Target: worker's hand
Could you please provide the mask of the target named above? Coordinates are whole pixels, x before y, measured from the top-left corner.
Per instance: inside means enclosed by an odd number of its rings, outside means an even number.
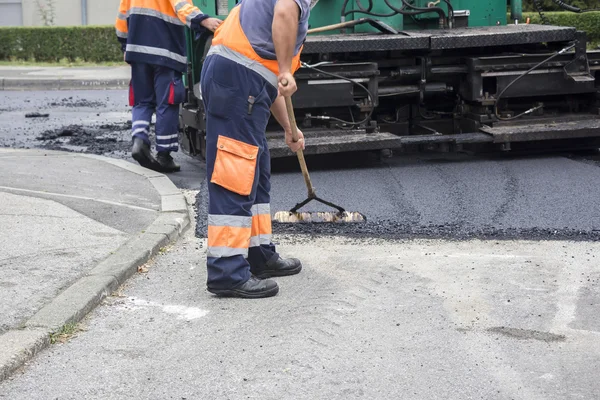
[[[201,25],[212,32],[213,32],[220,26],[223,21],[217,18],[205,18],[201,23]]]
[[[278,78],[279,84],[278,86],[279,94],[286,97],[291,97],[297,90],[296,81],[291,73],[287,72],[287,73],[280,74]]]
[[[305,148],[305,142],[303,134],[300,130],[301,129],[297,129],[298,135],[298,142],[293,142],[292,137],[292,132],[290,131],[285,133],[285,139],[286,143],[291,150],[291,151],[295,153],[300,149],[304,150]]]

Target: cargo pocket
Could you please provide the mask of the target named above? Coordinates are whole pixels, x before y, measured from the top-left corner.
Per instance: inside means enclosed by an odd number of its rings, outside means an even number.
[[[259,147],[219,135],[217,143],[217,153],[213,173],[211,178],[211,182],[243,196],[247,196],[251,194],[254,182]]]
[[[185,86],[184,88],[183,80],[179,78],[175,78],[170,82],[168,103],[171,105],[182,104],[185,100]]]
[[[132,108],[135,104],[135,99],[133,87],[132,82],[130,79],[129,86],[129,106],[132,106]]]

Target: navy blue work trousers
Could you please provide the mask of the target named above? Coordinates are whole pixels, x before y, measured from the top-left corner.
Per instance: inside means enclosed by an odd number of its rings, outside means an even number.
[[[175,70],[162,66],[143,63],[131,63],[132,76],[130,86],[129,98],[132,108],[132,137],[139,137],[150,145],[150,124],[154,113],[156,113],[156,121],[155,130],[157,151],[174,152],[178,151],[178,137],[179,105],[185,100],[185,88],[182,81],[182,74]]]
[[[208,250],[207,257],[208,287],[216,289],[230,289],[245,283],[253,271],[260,271],[269,260],[279,258],[272,240],[270,201],[270,156],[265,133],[270,114],[270,109],[277,96],[277,89],[254,71],[218,55],[209,55],[202,67],[201,90],[206,113],[207,178],[209,202],[208,209]]]

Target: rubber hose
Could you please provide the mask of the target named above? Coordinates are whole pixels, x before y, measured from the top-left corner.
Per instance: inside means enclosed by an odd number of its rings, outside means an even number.
[[[373,7],[373,0],[368,0],[369,5],[368,8],[365,9],[362,5],[361,0],[356,0],[356,4],[359,9],[364,12],[371,12]]]
[[[446,15],[443,9],[439,7],[417,7],[407,2],[407,0],[402,0],[402,3],[407,7],[418,11],[425,12],[437,12],[439,15],[440,19],[445,19]],[[389,7],[390,6],[387,0],[386,1],[386,5],[387,3]],[[396,11],[396,9],[391,7],[393,9]]]
[[[564,2],[560,0],[553,0],[554,3],[565,10],[573,12],[578,13],[582,12],[582,9],[578,8],[580,7],[573,6]]]
[[[439,9],[445,18],[445,14],[442,8],[425,8],[420,11],[405,11],[405,7],[403,5],[403,7],[399,9],[394,6],[390,4],[389,0],[384,0],[387,6],[393,10],[396,14],[409,15],[418,15],[427,13],[432,12],[438,12]]]

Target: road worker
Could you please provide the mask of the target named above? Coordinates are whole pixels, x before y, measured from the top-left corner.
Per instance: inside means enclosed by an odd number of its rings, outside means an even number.
[[[208,215],[207,290],[216,295],[228,297],[256,298],[275,296],[279,290],[277,283],[267,278],[297,274],[303,269],[299,259],[281,259],[271,240],[270,185],[270,156],[265,133],[271,112],[285,131],[286,142],[293,152],[304,149],[304,136],[299,130],[299,142],[293,142],[284,96],[291,96],[297,89],[293,75],[300,66],[299,58],[308,27],[311,0],[244,0],[232,9],[222,25],[217,28],[201,73],[201,91],[206,113],[207,178],[209,197]]]
[[[208,30],[212,32],[223,22],[204,14],[189,0],[121,0],[119,11],[116,21],[116,33],[124,52],[124,60],[131,65],[131,80],[129,92],[129,103],[132,108],[132,156],[141,166],[162,172],[175,172],[181,169],[174,161],[170,152],[178,152],[178,135],[179,105],[184,101],[185,89],[181,76],[187,70],[185,25],[198,33]],[[157,157],[152,156],[149,137],[151,118],[156,111],[155,130]]]

